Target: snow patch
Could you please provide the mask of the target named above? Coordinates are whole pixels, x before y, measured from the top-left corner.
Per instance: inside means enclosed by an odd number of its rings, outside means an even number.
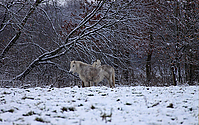
[[[80,124],[84,125],[105,124],[133,124],[198,124],[198,108],[199,110],[198,101],[198,86],[154,87],[150,87],[138,86],[136,87],[118,87],[113,89],[105,87],[96,87],[80,88],[76,87],[58,88],[30,88],[26,89],[12,88],[0,88],[0,124],[71,124]]]

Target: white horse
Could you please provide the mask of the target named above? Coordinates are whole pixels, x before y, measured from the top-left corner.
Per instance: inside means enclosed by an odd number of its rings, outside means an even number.
[[[82,87],[86,86],[84,87],[89,87],[93,82],[98,84],[101,80],[102,81],[105,77],[109,82],[110,87],[115,87],[115,76],[114,69],[110,71],[109,70],[109,66],[104,65],[104,66],[95,67],[91,65],[84,63],[80,61],[71,61],[70,67],[70,71],[68,72],[78,73],[80,78],[84,83],[84,86]]]

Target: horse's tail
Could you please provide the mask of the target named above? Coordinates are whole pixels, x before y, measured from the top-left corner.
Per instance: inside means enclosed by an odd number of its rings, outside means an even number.
[[[115,86],[115,71],[113,67],[112,68],[112,80],[113,84],[112,84],[114,88]]]

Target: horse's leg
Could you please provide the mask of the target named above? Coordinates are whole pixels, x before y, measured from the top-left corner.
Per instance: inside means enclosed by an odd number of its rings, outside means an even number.
[[[83,80],[84,86],[85,87],[90,87],[90,82],[84,81]]]
[[[90,87],[90,83],[92,82],[87,82],[87,87]]]
[[[115,86],[115,71],[113,67],[112,69],[112,73],[111,78],[112,76],[112,82],[114,88]]]
[[[90,88],[92,86],[92,82],[90,80],[89,85]]]
[[[82,87],[85,87],[85,85],[83,81],[82,82]]]
[[[113,88],[112,79],[111,75],[110,77],[109,75],[109,81],[108,79],[110,87],[111,88]]]
[[[105,77],[107,80],[111,89],[112,85],[110,77],[109,78]]]

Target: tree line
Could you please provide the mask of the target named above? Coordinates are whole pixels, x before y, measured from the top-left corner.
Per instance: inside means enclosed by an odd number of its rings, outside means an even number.
[[[92,64],[95,60],[100,59],[102,63],[113,66],[116,72],[116,84],[123,85],[169,86],[170,85],[195,85],[199,78],[199,18],[199,5],[198,1],[190,0],[169,1],[159,0],[155,1],[149,0],[97,0],[93,1],[81,0],[69,0],[62,3],[57,0],[27,0],[3,0],[0,4],[0,73],[1,87],[10,86],[21,86],[25,84],[32,86],[40,86],[53,85],[57,87],[76,85],[80,84],[79,76],[68,74],[70,61],[77,60]],[[107,84],[105,81],[100,84]]]

